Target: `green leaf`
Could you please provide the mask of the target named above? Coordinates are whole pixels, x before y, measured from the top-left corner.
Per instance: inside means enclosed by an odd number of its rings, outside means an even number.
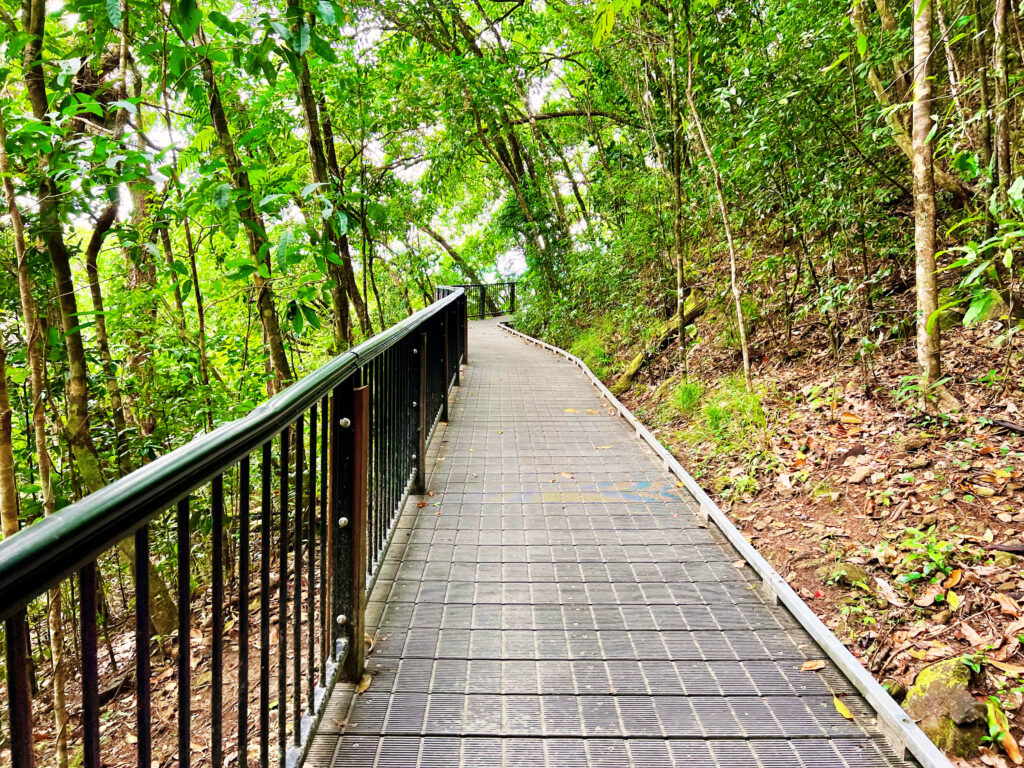
[[[232,242],[236,239],[239,229],[240,217],[237,208],[233,205],[228,205],[225,210],[225,214],[221,224],[222,231]]]
[[[111,25],[114,29],[119,29],[121,25],[122,19],[120,0],[106,0],[107,15]]]
[[[295,241],[294,235],[291,230],[286,230],[282,233],[278,243],[276,257],[278,264],[282,266],[287,264],[287,260]]]
[[[309,48],[310,44],[310,28],[308,24],[302,23],[296,32],[295,40],[295,51],[300,57],[304,55]]]
[[[868,39],[866,35],[860,34],[856,42],[856,48],[860,56],[864,57],[866,53],[868,45]]]
[[[231,196],[231,187],[227,182],[217,185],[213,190],[211,200],[214,206],[220,209],[225,209],[229,205]]]
[[[329,26],[334,26],[336,23],[336,16],[334,6],[331,0],[318,0],[317,5],[317,15],[323,22]]]
[[[172,15],[179,26],[183,37],[189,41],[195,34],[199,27],[202,17],[202,13],[197,6],[196,0],[181,0],[177,4]]]
[[[836,68],[844,62],[850,55],[850,51],[846,51],[837,59],[831,64],[827,67],[821,70],[822,74],[826,74]]]
[[[987,290],[980,293],[975,297],[963,319],[963,326],[969,327],[988,315],[989,311],[1001,298],[997,292],[993,290]]]

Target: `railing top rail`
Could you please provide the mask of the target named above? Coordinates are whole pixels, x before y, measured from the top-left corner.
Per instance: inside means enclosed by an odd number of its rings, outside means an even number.
[[[140,528],[152,518],[251,453],[292,423],[297,417],[366,364],[464,295],[462,286],[451,286],[453,292],[337,357],[252,410],[249,414],[199,437],[0,543],[0,619],[7,618],[35,597]]]
[[[452,286],[438,286],[444,288],[461,288],[465,289],[470,288],[517,285],[517,281],[498,281],[500,282],[480,283],[459,284]]]

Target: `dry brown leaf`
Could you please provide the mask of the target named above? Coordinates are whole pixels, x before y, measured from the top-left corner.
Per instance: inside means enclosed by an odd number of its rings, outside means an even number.
[[[360,680],[355,690],[356,694],[361,694],[368,690],[372,682],[372,675],[369,673],[365,673]]]
[[[971,626],[964,622],[961,622],[959,626],[962,635],[970,644],[973,648],[979,648],[990,642],[984,638],[975,630]]]
[[[927,607],[933,605],[936,599],[943,591],[941,585],[937,584],[930,584],[926,589],[924,593],[914,600],[915,605],[922,607]]]
[[[956,587],[962,579],[962,569],[954,569],[943,583],[943,589],[950,589]]]
[[[988,664],[995,667],[1005,673],[1011,675],[1019,676],[1024,674],[1024,666],[1013,664],[989,658],[987,661]]]
[[[801,667],[801,671],[817,671],[826,668],[826,662],[822,660],[810,660],[803,663]]]
[[[858,424],[862,423],[862,419],[857,415],[850,412],[845,412],[840,415],[840,422],[844,424]]]
[[[746,565],[746,561],[741,559],[734,562],[733,563],[733,567],[738,569],[742,568]]]
[[[889,583],[884,579],[879,577],[875,577],[875,581],[879,592],[884,599],[892,605],[898,607],[905,607],[906,603]]]
[[[416,504],[417,508],[421,508],[426,507],[428,503],[424,501],[421,501]]]
[[[1011,597],[1003,593],[996,592],[992,594],[992,598],[999,603],[1001,612],[1007,615],[1017,617],[1021,617],[1021,609],[1018,603]]]

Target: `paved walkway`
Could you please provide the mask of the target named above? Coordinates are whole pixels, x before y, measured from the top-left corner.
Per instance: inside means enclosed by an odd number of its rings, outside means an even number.
[[[593,386],[569,362],[500,331],[492,321],[471,324],[468,368],[447,424],[433,438],[429,497],[410,502],[371,600],[368,621],[376,625],[375,646],[367,664],[374,682],[362,695],[336,691],[309,759],[314,768],[482,768],[520,766],[636,768],[746,766],[869,768],[912,765],[896,760],[873,723],[872,713],[831,663],[821,672],[800,672],[801,663],[824,655],[783,608],[767,604],[756,588],[756,579],[715,528],[703,526],[690,499],[655,462],[624,421],[609,414]],[[838,695],[855,717],[848,721],[836,709],[832,695]]]

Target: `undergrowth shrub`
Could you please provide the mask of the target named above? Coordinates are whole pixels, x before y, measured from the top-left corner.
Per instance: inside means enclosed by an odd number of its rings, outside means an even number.
[[[671,399],[672,404],[680,415],[689,415],[695,412],[699,404],[704,393],[704,386],[698,381],[692,379],[688,379],[681,382],[672,390]]]
[[[763,387],[756,387],[753,392],[748,392],[740,375],[734,375],[723,380],[722,385],[708,394],[692,424],[682,435],[693,448],[699,448],[696,464],[708,466],[709,461],[719,465],[722,459],[728,459],[728,470],[714,478],[717,489],[728,499],[756,492],[759,488],[759,477],[777,468],[778,461],[770,446],[771,420],[761,404],[767,392]],[[682,396],[688,405],[694,394],[679,395],[682,384],[673,394],[673,401]],[[698,392],[696,402],[702,396]]]
[[[600,379],[605,380],[613,367],[613,357],[607,350],[613,331],[611,322],[607,320],[600,320],[595,325],[580,332],[576,337],[568,350],[572,354],[580,358]]]

